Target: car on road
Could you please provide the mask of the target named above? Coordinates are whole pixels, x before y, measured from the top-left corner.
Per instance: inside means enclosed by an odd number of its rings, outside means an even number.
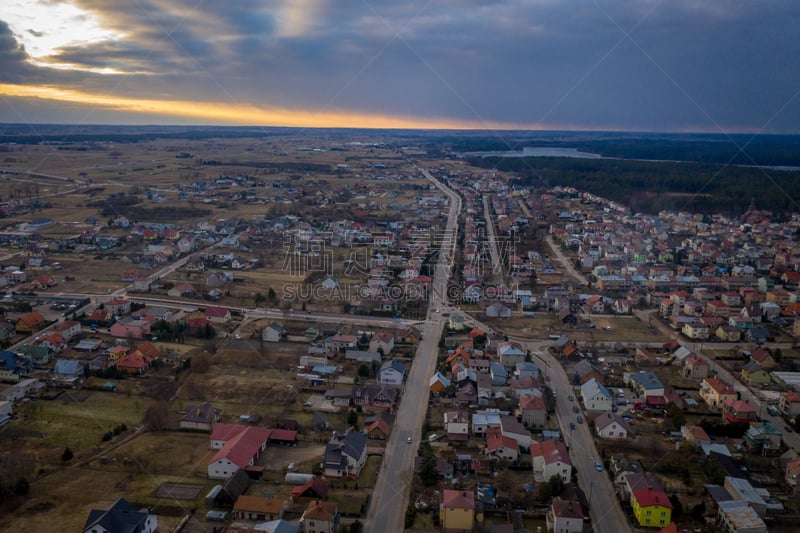
[[[574,413],[576,413],[576,414],[580,412],[579,407],[576,405],[574,405],[573,408]]]
[[[577,418],[577,422],[580,424],[584,423],[583,422],[583,420],[582,416],[578,416]]]
[[[603,468],[603,467],[602,463],[598,460],[597,459],[594,463],[595,468],[598,472],[602,472]]]
[[[793,432],[793,428],[789,425],[785,425],[784,428],[787,433],[791,433]]]
[[[410,437],[407,437],[407,443],[411,444],[412,442],[412,437],[408,436]]]
[[[573,430],[576,428],[575,423],[572,423],[571,421],[570,425],[570,429]]]
[[[570,402],[574,400],[574,398],[571,394],[570,396],[569,394],[568,399]]]

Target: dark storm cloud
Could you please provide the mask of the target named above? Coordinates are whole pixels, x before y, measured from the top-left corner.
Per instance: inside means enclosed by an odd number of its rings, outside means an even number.
[[[27,54],[24,49],[16,40],[7,24],[0,19],[0,82],[11,83],[18,83],[24,81],[26,77],[26,71],[29,70],[25,62],[27,58]]]
[[[0,34],[6,77],[39,79],[32,71],[45,72],[53,84],[65,83],[77,89],[188,100],[226,101],[323,110],[352,110],[390,115],[439,116],[469,120],[563,127],[682,130],[761,129],[797,132],[800,104],[794,96],[800,88],[797,55],[800,30],[800,4],[778,0],[755,2],[744,0],[596,0],[408,0],[404,1],[244,0],[235,2],[155,0],[79,0],[74,3],[99,17],[103,26],[124,36],[119,40],[66,48],[50,60],[89,69],[110,68],[126,75],[105,76],[24,66],[25,51],[16,46],[6,26]]]

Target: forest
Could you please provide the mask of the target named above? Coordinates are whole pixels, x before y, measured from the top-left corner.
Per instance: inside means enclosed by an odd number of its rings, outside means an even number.
[[[514,158],[492,157],[472,157],[469,162],[474,166],[519,174],[519,184],[534,187],[570,186],[596,194],[627,205],[635,212],[656,213],[661,210],[669,210],[740,215],[753,200],[759,208],[772,211],[777,222],[792,212],[800,212],[800,171],[780,171],[764,168],[694,163],[658,162],[615,159],[585,159],[546,157]]]

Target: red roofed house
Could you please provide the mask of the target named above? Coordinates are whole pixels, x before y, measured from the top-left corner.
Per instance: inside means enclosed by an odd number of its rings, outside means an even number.
[[[475,497],[474,492],[468,491],[445,489],[442,495],[442,502],[440,505],[440,521],[442,528],[445,533],[455,533],[470,532],[474,530],[475,508]]]
[[[394,347],[394,335],[391,331],[383,330],[375,333],[370,340],[369,345],[369,350],[373,352],[381,352],[385,355],[389,355]]]
[[[114,317],[113,313],[109,309],[103,308],[104,309],[97,308],[92,312],[91,317],[91,321],[95,323],[102,322],[110,322]]]
[[[711,439],[701,426],[693,425],[685,425],[681,427],[681,433],[686,441],[695,445],[706,444],[711,444]]]
[[[552,440],[545,440],[538,443],[533,443],[530,448],[530,452],[533,464],[533,468],[534,478],[538,481],[546,481],[555,475],[560,477],[565,483],[569,483],[571,479],[572,467],[568,452],[563,442]]]
[[[789,493],[794,496],[800,495],[800,457],[788,463],[786,467],[785,477],[785,481],[789,489]]]
[[[522,422],[527,428],[533,428],[544,427],[546,424],[547,416],[546,405],[543,398],[535,395],[523,395],[519,401],[519,410]]]
[[[800,415],[800,393],[794,392],[782,392],[780,395],[778,405],[779,411],[786,416],[793,418]]]
[[[149,341],[145,341],[137,346],[137,350],[152,360],[159,359],[161,354],[160,351],[153,343]]]
[[[229,439],[208,463],[208,477],[215,479],[226,479],[240,469],[245,469],[254,464],[266,447],[271,433],[269,429],[252,426],[239,426],[245,428]],[[217,424],[212,432],[212,443],[214,439],[214,433],[221,424]]]
[[[726,399],[736,400],[738,396],[734,389],[724,382],[717,378],[712,378],[706,377],[701,384],[699,395],[709,406],[714,408],[721,407]]]
[[[728,423],[748,423],[757,421],[757,413],[754,407],[752,407],[746,400],[734,400],[728,399],[723,402],[722,411],[723,409],[723,420]]]
[[[43,336],[37,341],[38,345],[46,347],[52,351],[58,353],[67,348],[68,344],[67,340],[59,333],[54,332]]]
[[[498,459],[502,459],[510,461],[516,461],[519,456],[519,445],[515,439],[507,436],[502,436],[502,431],[500,427],[492,427],[487,430],[486,437],[486,443],[485,454],[490,455]]]
[[[51,277],[47,275],[40,275],[33,278],[31,282],[35,288],[40,289],[45,289],[57,286],[57,281]]]
[[[338,530],[340,516],[338,510],[338,504],[335,502],[321,501],[317,500],[309,503],[300,520],[301,529],[306,532],[325,533],[333,533]]]
[[[323,480],[317,477],[314,477],[302,485],[292,488],[292,500],[296,501],[307,502],[313,500],[318,500],[325,499],[328,493],[328,489]]]
[[[136,375],[144,373],[150,367],[152,360],[137,350],[132,352],[117,360],[116,366],[119,370],[127,373]]]
[[[214,306],[210,306],[205,309],[204,316],[206,319],[213,323],[222,324],[229,322],[231,319],[231,315],[230,310],[225,308]]]
[[[32,333],[42,328],[46,322],[45,318],[38,311],[34,311],[25,314],[20,317],[16,323],[16,331],[19,333]]]
[[[671,522],[671,518],[672,504],[665,492],[658,487],[650,486],[646,486],[633,492],[633,511],[640,526],[647,527],[663,527],[667,525]]]

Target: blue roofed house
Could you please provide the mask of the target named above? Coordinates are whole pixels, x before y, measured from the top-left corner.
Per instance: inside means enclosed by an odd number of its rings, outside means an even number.
[[[647,371],[638,372],[624,373],[624,380],[636,393],[639,398],[646,398],[650,396],[663,396],[665,387],[660,380],[654,373]]]
[[[603,384],[594,379],[592,379],[581,385],[581,398],[587,411],[604,412],[611,410],[613,403],[613,397]]]
[[[405,365],[401,362],[395,359],[384,362],[380,369],[378,379],[379,383],[392,386],[402,386],[405,376]]]
[[[82,530],[83,533],[154,533],[158,528],[157,516],[149,513],[146,509],[139,509],[124,499],[120,498],[107,509],[95,509],[91,510]]]
[[[325,478],[344,478],[357,479],[366,461],[367,455],[367,436],[351,428],[343,435],[335,432],[330,442],[326,445],[323,462]]]
[[[189,429],[210,432],[213,428],[214,424],[218,422],[221,411],[213,406],[209,401],[200,405],[189,407],[186,414],[180,421],[180,427],[183,429]]]
[[[492,379],[492,386],[506,386],[508,379],[508,373],[506,369],[502,364],[495,362],[490,362],[490,375]]]
[[[68,387],[75,387],[80,386],[83,382],[85,374],[84,364],[79,361],[60,359],[55,363],[53,378],[57,385]]]
[[[520,362],[524,362],[526,355],[526,353],[518,343],[513,341],[506,341],[498,344],[497,349],[498,358],[503,366],[510,368],[516,367],[516,364]]]
[[[21,376],[26,375],[32,368],[32,363],[24,358],[20,358],[15,352],[4,350],[0,352],[0,381],[15,383],[19,381]]]

